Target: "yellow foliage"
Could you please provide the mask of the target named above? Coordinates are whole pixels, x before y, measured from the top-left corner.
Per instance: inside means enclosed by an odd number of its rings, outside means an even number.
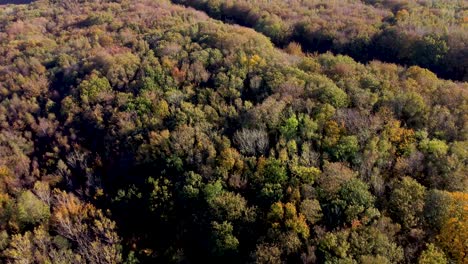
[[[9,175],[10,173],[9,169],[5,166],[0,166],[0,177],[4,177]]]
[[[389,139],[389,141],[396,145],[397,151],[399,154],[403,154],[415,140],[415,134],[413,130],[411,129],[406,129],[401,127],[401,122],[398,120],[391,120],[387,126],[387,131]]]
[[[256,54],[257,55],[254,55],[250,58],[249,63],[250,66],[255,66],[261,63],[263,60],[260,56]]]
[[[399,10],[396,15],[396,19],[399,21],[401,21],[407,19],[409,16],[409,12],[405,9],[401,9],[403,10]]]
[[[340,137],[340,136],[342,129],[336,121],[327,121],[324,127],[324,129],[326,136],[323,141],[323,144],[330,147],[336,145]]]
[[[166,129],[159,132],[150,132],[150,144],[153,145],[160,146],[162,143],[167,141],[168,139],[169,141],[170,133],[167,129]]]
[[[295,42],[290,42],[285,49],[286,52],[292,55],[300,56],[303,55],[302,49],[301,45]]]
[[[73,195],[59,190],[54,190],[56,205],[53,216],[57,233],[66,238],[77,243],[79,247],[80,254],[86,257],[88,263],[103,263],[103,259],[106,259],[106,263],[117,263],[121,262],[121,255],[118,246],[119,242],[119,238],[114,230],[117,224],[104,216],[101,210],[97,209],[91,204],[83,202]]]
[[[293,203],[288,203],[284,204],[281,202],[277,202],[271,206],[271,209],[268,215],[269,221],[273,221],[272,226],[274,228],[279,228],[282,224],[286,228],[293,231],[298,234],[300,234],[304,238],[308,238],[310,234],[310,231],[308,226],[304,215],[300,213],[297,213],[297,209]],[[279,222],[284,221],[284,224]]]
[[[299,214],[299,215],[292,218],[286,220],[285,225],[296,233],[302,235],[303,238],[308,238],[310,234],[310,231],[308,226],[306,222],[305,216],[301,214]]]
[[[455,192],[450,194],[452,200],[448,208],[448,218],[443,225],[438,236],[438,240],[441,246],[448,254],[452,258],[458,263],[468,263],[468,193]]]
[[[240,157],[239,156],[236,150],[232,148],[226,148],[228,149],[224,149],[221,153],[221,157],[220,162],[222,167],[223,167],[227,170],[231,170],[234,166],[236,162],[236,158]]]
[[[268,217],[271,221],[275,221],[275,222],[283,219],[284,212],[284,208],[283,203],[279,202],[277,202],[272,205],[269,214],[268,212]]]
[[[16,183],[17,179],[16,177],[16,180],[13,174],[9,168],[5,166],[0,166],[0,193],[2,192],[6,192],[8,187],[9,188],[11,192],[11,188],[13,188],[18,185]]]
[[[10,176],[10,172],[9,169],[5,166],[0,166],[0,192],[5,192],[7,178],[11,177]]]
[[[295,205],[291,203],[286,203],[285,206],[285,217],[288,218],[292,218],[296,216],[297,212]]]
[[[288,159],[288,153],[286,148],[281,148],[281,150],[279,152],[278,156],[279,160],[283,161],[287,161]]]
[[[295,166],[291,166],[291,171],[293,175],[298,177],[304,182],[308,184],[312,184],[315,180],[319,176],[321,172],[318,168],[312,167],[308,167],[296,165]]]
[[[163,99],[159,101],[160,102],[156,104],[156,112],[161,118],[165,118],[166,117],[170,114],[168,102]]]

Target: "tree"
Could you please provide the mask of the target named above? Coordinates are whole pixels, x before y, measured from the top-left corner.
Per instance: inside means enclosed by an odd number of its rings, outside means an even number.
[[[314,200],[306,199],[301,202],[300,211],[305,217],[308,222],[312,225],[316,223],[321,220],[322,216],[323,216],[322,211],[320,204],[318,200]]]
[[[107,78],[112,86],[120,89],[127,88],[132,81],[134,81],[140,62],[140,58],[130,52],[125,53],[117,54],[111,58],[108,54],[103,55],[102,59],[104,62],[103,69]]]
[[[334,233],[331,232],[326,234],[319,242],[318,247],[319,253],[324,263],[342,262],[343,263],[351,263],[352,259],[348,255],[348,251],[350,247],[348,240],[349,232],[347,231],[342,231]]]
[[[378,212],[372,212],[373,210],[375,198],[369,191],[369,188],[367,184],[358,179],[351,179],[342,186],[339,192],[340,201],[344,201],[342,210],[343,210],[346,217],[347,222],[350,223],[354,220],[358,220],[358,217],[362,214],[366,212],[367,214],[367,222],[370,217],[374,217],[379,215]]]
[[[425,35],[422,39],[415,43],[414,48],[413,47],[414,52],[411,56],[413,61],[417,62],[418,65],[425,68],[434,68],[438,66],[440,62],[446,55],[449,49],[449,48],[445,40],[434,34],[435,35]]]
[[[349,168],[343,163],[325,163],[322,174],[318,178],[318,185],[323,193],[324,198],[328,199],[332,199],[337,194],[340,189],[342,185],[349,181],[356,176],[356,173]]]
[[[326,78],[320,77],[316,77],[311,83],[311,85],[315,85],[314,93],[319,99],[322,103],[326,103],[331,105],[337,108],[342,108],[347,106],[349,101],[347,94],[342,90],[334,83],[330,80]]]
[[[248,155],[261,154],[265,153],[268,148],[269,142],[268,138],[268,134],[263,130],[249,129],[243,129],[236,132],[234,136],[234,142],[239,146],[240,152]]]
[[[407,177],[403,177],[402,180],[397,183],[391,195],[390,201],[391,205],[390,209],[395,219],[399,219],[403,227],[407,229],[415,227],[420,226],[422,218],[421,216],[424,208],[424,200],[426,192],[425,187],[421,185],[415,180],[411,178]]]
[[[243,220],[249,222],[254,220],[255,214],[254,208],[249,208],[247,205],[247,201],[239,194],[235,194],[231,192],[223,191],[222,193],[208,200],[208,204],[213,211],[213,216],[219,219],[229,220],[227,221]]]
[[[212,223],[214,242],[215,244],[213,248],[214,253],[218,255],[223,255],[231,253],[237,251],[239,244],[239,240],[232,234],[233,230],[233,225],[229,222],[225,221],[221,223],[215,222]]]
[[[273,228],[282,228],[291,231],[296,234],[301,235],[305,240],[310,236],[310,231],[306,221],[305,217],[302,213],[298,213],[296,208],[293,203],[288,203],[284,204],[281,202],[277,202],[272,205],[268,214],[268,218],[270,221]]]
[[[29,190],[21,193],[18,198],[17,211],[18,209],[18,219],[20,223],[24,226],[31,225],[35,225],[48,220],[50,216],[50,209],[48,205],[42,201],[35,195]]]
[[[287,172],[285,167],[283,163],[280,161],[274,158],[270,158],[261,163],[259,160],[258,170],[257,172],[263,181],[269,183],[277,183],[281,184],[285,182],[288,178]]]
[[[439,234],[437,238],[442,249],[446,252],[448,257],[459,263],[465,263],[468,259],[468,224],[468,197],[467,193],[455,192],[450,194],[451,201],[449,205],[446,209],[446,215]]]
[[[440,159],[447,155],[448,150],[449,148],[445,142],[441,140],[436,139],[428,140],[430,139],[426,139],[420,142],[420,148],[426,153],[433,159]]]
[[[78,88],[80,92],[80,98],[84,104],[93,104],[98,103],[105,98],[106,95],[112,90],[109,82],[106,77],[99,77],[98,72],[93,72],[87,79],[81,82]]]
[[[358,140],[356,136],[343,136],[345,137],[341,137],[337,144],[331,149],[331,153],[334,158],[338,161],[353,161],[359,150],[359,144]]]
[[[357,260],[363,259],[367,260],[374,259],[378,259],[383,262],[377,262],[380,263],[400,263],[403,259],[403,249],[395,243],[394,238],[389,236],[381,231],[374,225],[370,226],[371,227],[360,226],[351,231],[349,238],[350,248],[349,253]]]
[[[10,244],[8,248],[5,252],[6,257],[13,263],[55,263],[59,264],[74,263],[86,263],[85,259],[71,250],[69,243],[60,236],[52,237],[43,226],[36,227],[33,232],[28,231],[23,234],[19,234],[12,236]]]
[[[302,182],[308,184],[313,184],[321,172],[320,170],[314,167],[309,167],[297,165],[293,165],[290,167],[291,173],[292,175],[296,177]]]
[[[268,244],[259,244],[256,249],[254,253],[253,251],[252,258],[254,259],[255,263],[264,264],[278,264],[282,263],[281,258],[281,251],[277,246]]]
[[[436,190],[431,190],[427,192],[425,199],[424,214],[424,219],[427,226],[432,229],[434,233],[438,233],[443,225],[447,220],[448,214],[447,210],[450,206],[452,200],[449,193],[444,191]]]
[[[418,260],[418,264],[446,264],[448,263],[444,253],[433,244],[428,244],[426,249],[420,255]]]
[[[298,130],[299,122],[295,115],[292,115],[292,116],[285,120],[283,125],[281,126],[280,127],[280,133],[287,139],[291,139],[295,137]]]
[[[120,240],[115,230],[116,227],[115,222],[104,216],[104,213],[90,204],[86,204],[81,201],[75,196],[62,191],[56,190],[54,195],[55,203],[52,218],[56,232],[69,240],[76,246],[76,252],[84,258],[87,262],[96,263],[118,263],[121,261],[120,244]]]
[[[408,127],[412,128],[419,129],[425,126],[427,121],[428,115],[428,109],[426,104],[423,98],[419,93],[413,92],[407,92],[399,95],[395,98],[394,111],[398,117],[402,119]]]

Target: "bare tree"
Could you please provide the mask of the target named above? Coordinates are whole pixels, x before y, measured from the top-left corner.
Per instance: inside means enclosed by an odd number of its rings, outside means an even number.
[[[242,154],[253,155],[257,153],[261,154],[265,153],[269,145],[269,141],[267,132],[263,130],[255,129],[245,129],[245,128],[241,130],[236,132],[234,136],[234,141],[238,146]]]

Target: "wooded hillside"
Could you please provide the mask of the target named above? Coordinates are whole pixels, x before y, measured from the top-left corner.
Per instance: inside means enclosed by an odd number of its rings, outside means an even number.
[[[316,12],[324,27],[309,30],[323,33],[332,24],[322,14],[334,6],[310,6],[301,14],[295,11],[301,0],[287,8],[280,5],[263,9],[263,1],[235,1],[246,5],[237,13],[235,4],[227,8],[221,0],[216,14],[210,9],[205,13],[165,0],[61,0],[39,0],[28,5],[8,5],[0,8],[0,263],[466,263],[468,234],[468,83],[439,79],[433,72],[418,66],[405,67],[375,60],[362,64],[347,56],[329,53],[308,53],[290,36],[276,40],[268,31],[258,27],[259,19],[251,21],[256,30],[212,19],[231,20],[253,7],[275,15],[281,21],[294,15],[299,24],[309,12]],[[345,1],[341,8],[360,4],[376,16],[355,29],[356,33],[380,31],[376,24],[391,13],[390,1]],[[344,34],[341,47],[355,44],[357,34]],[[467,45],[460,42],[456,57],[463,60]],[[451,9],[448,1],[430,1],[441,3],[440,12]],[[463,71],[462,66],[455,64],[452,73]],[[328,33],[334,34],[347,27],[354,28],[356,23]],[[390,25],[400,34],[399,23]],[[421,3],[413,8],[428,9]]]

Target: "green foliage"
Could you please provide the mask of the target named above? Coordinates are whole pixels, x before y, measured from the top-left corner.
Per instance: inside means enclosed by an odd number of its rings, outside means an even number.
[[[420,255],[418,260],[418,264],[444,264],[448,263],[444,253],[439,249],[432,244],[428,244],[426,249]]]
[[[424,199],[426,194],[426,190],[424,186],[420,185],[417,181],[413,179],[405,176],[402,180],[397,183],[392,193],[390,203],[391,201],[391,209],[392,213],[399,217],[401,222],[402,226],[406,228],[411,228],[419,226],[421,223],[422,218],[421,217],[424,207]]]
[[[279,183],[279,184],[283,183],[288,179],[288,175],[287,175],[285,166],[279,160],[272,158],[271,158],[267,160],[266,161],[262,171],[262,175],[265,181],[265,182],[272,183]]]
[[[247,206],[247,202],[241,195],[228,192],[224,192],[213,199],[208,201],[209,205],[213,211],[213,215],[221,219],[226,219],[231,221],[238,220],[252,221],[255,215],[253,210]]]
[[[109,23],[113,21],[112,15],[108,13],[99,13],[97,14],[91,14],[84,22],[85,25],[88,26],[101,25],[107,23]]]
[[[323,237],[319,243],[318,248],[320,253],[324,254],[325,263],[332,263],[335,261],[351,261],[351,259],[347,258],[350,245],[347,241],[349,234],[348,232],[340,232],[338,233],[327,233],[324,238]]]
[[[383,263],[397,263],[403,261],[403,249],[394,242],[392,237],[390,237],[377,228],[373,226],[371,227],[359,227],[350,234],[349,241],[351,246],[350,250],[353,256],[360,256],[355,259],[360,259],[364,262],[369,261],[373,258],[377,259]]]
[[[37,1],[28,5],[0,7],[0,263],[249,263],[412,263],[430,261],[463,262],[466,250],[467,135],[467,83],[442,80],[421,65],[453,79],[464,79],[464,10],[456,0],[412,1],[239,0],[81,1]],[[401,63],[404,67],[381,62],[374,59]],[[202,8],[207,14],[186,7]],[[208,15],[227,22],[215,21]]]
[[[314,76],[314,80],[313,78],[311,84],[315,86],[313,91],[315,96],[323,103],[332,105],[333,107],[340,108],[346,107],[349,103],[347,94],[334,83],[330,79],[319,76]]]
[[[298,130],[299,122],[295,115],[293,115],[284,121],[284,123],[281,127],[280,125],[280,132],[286,139],[290,139],[295,137]]]
[[[448,215],[447,209],[448,210],[451,200],[448,193],[438,190],[431,190],[427,192],[425,199],[424,214],[424,218],[427,225],[437,232],[438,232],[447,219]]]
[[[448,148],[447,144],[443,141],[436,139],[430,140],[426,139],[420,143],[420,148],[425,152],[435,159],[439,159],[444,157],[447,153],[448,152]]]
[[[332,156],[337,160],[340,161],[352,161],[355,157],[359,150],[359,145],[358,140],[356,136],[343,136],[345,137],[341,137],[337,144],[331,151]]]
[[[80,96],[83,103],[96,103],[100,102],[105,95],[111,91],[111,87],[109,81],[104,77],[98,77],[97,73],[93,73],[87,80],[82,81],[79,86]]]
[[[43,221],[47,221],[50,216],[50,209],[48,205],[42,201],[35,195],[29,190],[21,193],[18,198],[17,211],[18,209],[18,219],[21,225],[35,225]]]
[[[215,222],[212,224],[214,232],[215,246],[213,249],[215,250],[216,254],[223,255],[228,253],[228,252],[237,250],[239,243],[238,239],[232,234],[233,230],[232,224],[226,221],[221,223]]]
[[[315,180],[319,175],[321,173],[319,169],[314,167],[309,167],[297,165],[295,165],[291,167],[291,174],[297,177],[301,180],[301,182],[308,184],[313,184]]]
[[[323,216],[320,204],[318,200],[313,200],[307,199],[301,202],[300,211],[305,217],[310,224],[314,224],[318,222],[322,217]]]
[[[341,188],[339,192],[340,197],[345,203],[347,207],[343,208],[348,222],[357,219],[359,215],[365,211],[374,206],[375,197],[369,192],[368,187],[365,183],[358,179],[352,179],[344,184]]]

